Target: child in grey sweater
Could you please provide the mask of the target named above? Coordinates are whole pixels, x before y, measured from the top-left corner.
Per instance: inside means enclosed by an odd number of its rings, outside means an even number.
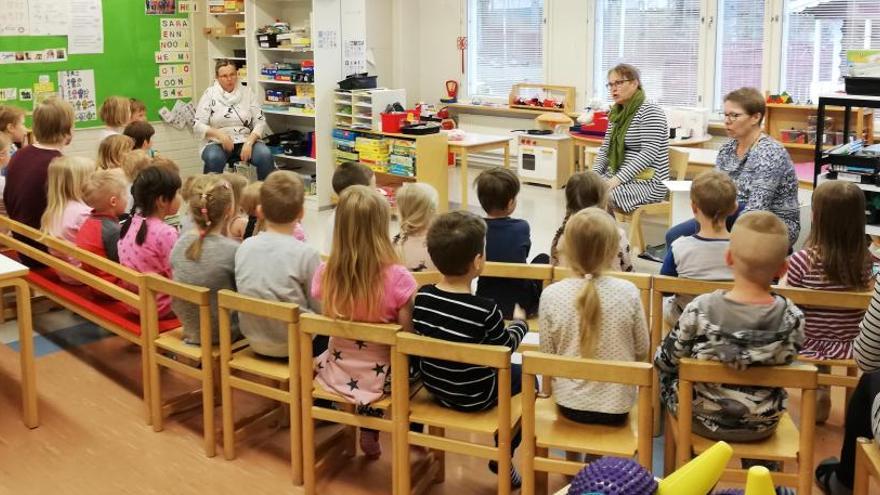
[[[294,225],[303,218],[304,185],[298,175],[288,171],[275,171],[267,177],[260,191],[260,204],[257,208],[257,216],[265,221],[265,231],[247,239],[242,243],[235,257],[235,278],[239,293],[262,299],[297,303],[301,312],[320,313],[320,301],[311,297],[311,285],[314,274],[320,263],[319,253],[314,248],[294,238]],[[288,357],[288,337],[286,325],[280,322],[241,313],[240,318],[241,331],[248,339],[250,346],[256,353],[267,356],[282,358]],[[319,355],[327,346],[327,338],[313,341],[313,356]]]

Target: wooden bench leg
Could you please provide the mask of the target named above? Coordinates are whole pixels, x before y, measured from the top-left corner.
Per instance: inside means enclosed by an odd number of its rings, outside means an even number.
[[[671,416],[667,414],[665,421],[664,455],[664,467],[663,469],[664,477],[669,475],[676,469],[675,465],[676,461],[676,447],[674,434],[676,426],[671,420]]]
[[[437,466],[437,470],[434,477],[434,483],[443,483],[445,480],[445,452],[442,450],[431,450],[429,454],[433,456]],[[440,427],[428,426],[428,434],[440,437],[445,437],[445,429]]]
[[[36,386],[36,379],[33,336],[33,330],[30,295],[30,289],[26,282],[20,278],[10,282],[15,289],[18,324],[19,331],[21,378],[22,382],[23,404],[23,416],[25,425],[32,429],[39,426],[38,401]],[[0,292],[0,297],[4,296]]]
[[[235,436],[234,413],[234,406],[232,398],[232,389],[230,383],[230,371],[228,366],[221,366],[221,389],[223,442],[224,456],[227,460],[231,460],[235,458]]]
[[[207,355],[202,357],[202,397],[203,419],[203,432],[205,453],[208,458],[216,456],[216,436],[215,414],[214,377],[214,366],[217,362],[213,358],[209,349]]]

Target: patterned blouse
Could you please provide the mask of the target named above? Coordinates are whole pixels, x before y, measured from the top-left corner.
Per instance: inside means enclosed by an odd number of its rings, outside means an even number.
[[[800,224],[798,197],[798,181],[792,161],[786,149],[778,142],[766,135],[762,135],[752,148],[742,158],[736,155],[737,141],[733,139],[723,145],[719,150],[715,168],[728,174],[737,186],[737,201],[744,206],[744,212],[753,211],[771,211],[787,225],[790,245],[794,244],[799,236]]]

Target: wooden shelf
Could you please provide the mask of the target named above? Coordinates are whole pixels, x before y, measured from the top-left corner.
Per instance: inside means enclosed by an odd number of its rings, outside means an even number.
[[[281,153],[283,154],[278,154],[272,155],[279,158],[281,158],[305,162],[316,163],[317,159],[305,156],[297,156],[285,154]]]
[[[282,81],[270,79],[258,79],[258,82],[267,84],[288,85],[292,86],[299,85],[314,85],[314,83],[308,82],[302,82]]]
[[[286,52],[295,53],[309,53],[315,51],[311,48],[291,48],[281,47],[269,48],[259,47],[259,50],[264,51]]]
[[[535,116],[548,112],[542,109],[511,108],[506,105],[500,106],[477,105],[466,103],[448,104],[449,110],[465,113],[475,113],[522,116],[530,115]],[[575,119],[580,114],[572,112],[564,114]]]
[[[815,144],[790,143],[781,143],[784,147],[789,149],[804,150],[815,151]],[[824,145],[822,149],[830,149],[836,146],[834,145]]]
[[[315,114],[309,114],[298,112],[293,112],[282,110],[275,110],[263,108],[261,109],[264,114],[280,115],[298,117],[315,119]]]
[[[213,60],[218,60],[223,59],[235,61],[246,61],[246,58],[242,57],[229,57],[219,56],[215,56],[211,58],[215,59]]]

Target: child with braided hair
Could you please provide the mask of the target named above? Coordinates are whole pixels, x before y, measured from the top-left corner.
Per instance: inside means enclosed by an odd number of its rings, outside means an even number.
[[[215,345],[218,341],[217,291],[223,289],[236,290],[235,277],[235,256],[239,243],[221,233],[234,213],[235,207],[233,186],[222,176],[211,174],[196,177],[187,189],[186,199],[193,228],[183,232],[171,253],[173,280],[210,289],[212,339]],[[199,312],[197,307],[187,302],[174,299],[171,307],[182,323],[185,343],[200,344],[199,325]],[[234,341],[238,333],[237,318],[232,321]]]
[[[400,231],[393,239],[393,245],[397,250],[401,260],[408,270],[415,272],[426,270],[436,270],[427,249],[427,236],[428,230],[436,215],[438,199],[438,193],[434,187],[425,183],[411,183],[401,186],[396,195],[398,211],[400,219]]]

